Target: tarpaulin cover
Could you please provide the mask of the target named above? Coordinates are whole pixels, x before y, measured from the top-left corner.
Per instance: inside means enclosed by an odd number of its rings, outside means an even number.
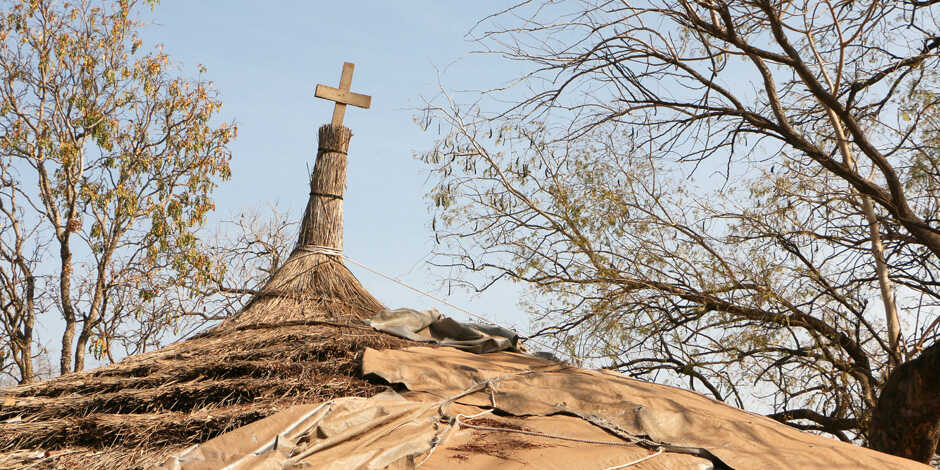
[[[634,461],[652,455],[649,450],[622,442],[596,426],[576,417],[564,416],[517,418],[488,415],[469,419],[484,410],[480,408],[453,403],[414,401],[391,394],[383,394],[370,399],[354,398],[339,399],[315,406],[297,406],[214,439],[171,458],[162,465],[151,470],[231,470],[316,469],[339,470],[376,469],[448,469],[452,468],[481,469],[603,469]],[[706,460],[686,455],[661,454],[630,468],[639,470],[709,470],[713,466]],[[452,422],[459,414],[463,424],[524,431],[529,434],[471,429]],[[559,434],[582,441],[610,442],[618,445],[562,440],[532,434]]]
[[[390,391],[369,399],[343,398],[316,405],[297,406],[218,437],[175,456],[153,470],[342,469],[486,469],[495,468],[584,469],[601,470],[649,457],[629,470],[707,470],[727,464],[733,469],[931,469],[918,463],[801,432],[764,417],[744,412],[688,391],[630,379],[614,373],[581,369],[516,353],[503,352],[479,355],[453,349],[420,347],[401,350],[365,351],[362,371],[408,387],[400,396]],[[652,441],[709,450],[715,459],[668,451],[655,455],[647,443]]]
[[[517,350],[518,336],[510,330],[498,326],[459,322],[449,317],[445,317],[434,309],[420,311],[407,308],[387,309],[379,313],[370,320],[370,325],[377,330],[414,341],[436,343],[476,353],[485,353],[506,350]]]
[[[494,407],[503,412],[518,416],[551,416],[561,413],[574,415],[615,432],[621,430],[634,435],[646,435],[657,441],[683,446],[706,449],[736,470],[751,469],[930,469],[922,464],[794,429],[766,417],[743,411],[689,391],[629,378],[613,372],[582,369],[541,360],[526,355],[506,352],[483,355],[475,355],[451,349],[410,348],[401,350],[366,351],[363,360],[363,372],[375,374],[392,383],[403,383],[409,390],[423,392],[439,397],[451,396],[482,382],[493,381],[492,386],[460,399],[462,403]]]

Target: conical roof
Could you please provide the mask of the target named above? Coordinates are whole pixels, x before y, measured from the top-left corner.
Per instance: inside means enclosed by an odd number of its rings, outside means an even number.
[[[346,183],[347,153],[352,132],[344,126],[324,125],[319,130],[318,156],[310,180],[310,194],[303,218],[296,246],[290,256],[243,311],[224,321],[220,328],[228,328],[240,325],[316,319],[369,318],[384,307],[367,291],[343,263],[343,199]]]
[[[411,343],[373,330],[364,321],[383,308],[342,263],[342,198],[345,187],[347,153],[351,132],[345,127],[328,125],[320,128],[318,157],[311,176],[310,195],[295,250],[246,308],[210,331],[146,354],[129,357],[116,364],[0,391],[0,468],[33,469],[84,469],[145,468],[162,462],[166,456],[225,432],[270,415],[293,404],[316,402],[344,396],[370,397],[386,387],[360,376],[361,355],[364,348],[399,348]]]

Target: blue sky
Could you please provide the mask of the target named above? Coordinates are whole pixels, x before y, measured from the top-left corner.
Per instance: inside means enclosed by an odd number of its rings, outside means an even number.
[[[307,198],[307,167],[313,168],[317,127],[330,121],[333,103],[313,97],[316,83],[337,86],[344,60],[357,64],[351,90],[372,96],[372,109],[348,108],[344,124],[354,131],[350,149],[345,228],[345,250],[349,256],[374,268],[441,295],[448,295],[439,282],[442,274],[430,272],[424,261],[434,245],[425,198],[427,171],[413,154],[429,148],[437,131],[424,133],[413,121],[425,98],[437,94],[440,82],[449,89],[480,89],[498,85],[512,78],[512,71],[493,57],[467,55],[475,47],[465,36],[478,20],[506,6],[506,1],[461,2],[420,0],[323,2],[319,1],[218,1],[164,0],[143,18],[152,24],[143,33],[146,45],[161,44],[186,75],[193,76],[199,63],[207,68],[206,76],[222,94],[224,119],[236,119],[240,132],[233,146],[232,179],[217,189],[217,218],[229,218],[240,211],[273,203],[299,217]],[[454,290],[447,300],[505,325],[528,326],[517,305],[518,290],[509,284],[476,296]],[[466,316],[354,266],[349,266],[368,288],[388,307],[436,308],[461,320]]]

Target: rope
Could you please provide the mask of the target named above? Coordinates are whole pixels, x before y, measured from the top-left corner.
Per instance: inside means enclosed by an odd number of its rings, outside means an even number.
[[[322,148],[318,148],[318,155],[321,153],[336,153],[341,154],[345,156],[347,156],[347,152],[342,151],[334,149],[324,148],[320,147]]]
[[[482,316],[476,314],[470,311],[453,304],[445,300],[423,291],[406,283],[405,282],[380,272],[361,263],[351,258],[347,255],[343,255],[345,259],[346,259],[360,267],[418,293],[437,301],[479,320],[492,325],[496,325],[496,324]]]
[[[473,419],[477,418],[486,414],[490,414],[495,410],[491,409],[488,409],[476,414],[468,416],[467,415],[459,414],[458,417],[463,416],[464,418]]]
[[[331,247],[315,245],[305,245],[298,248],[298,250],[314,254],[320,254],[334,256],[338,256],[343,257],[344,255],[342,249]]]
[[[335,400],[331,400],[321,404],[314,409],[305,414],[289,426],[288,429],[280,433],[276,434],[274,438],[268,441],[252,452],[245,454],[241,458],[230,464],[218,470],[231,470],[239,467],[242,463],[266,452],[271,448],[275,450],[281,435],[285,435],[295,429],[306,420],[326,407],[326,412],[317,421],[324,419],[326,415],[330,413]]]
[[[336,256],[341,256],[360,267],[369,271],[386,279],[394,282],[415,292],[428,297],[479,320],[492,325],[496,324],[482,316],[476,314],[470,311],[453,304],[445,300],[423,291],[398,279],[378,271],[345,255],[342,250],[337,248],[317,245],[306,245],[297,249],[316,254],[322,254]]]
[[[446,431],[441,433],[444,437],[438,438],[438,434],[432,439],[431,448],[427,455],[413,468],[417,469],[424,465],[432,456],[436,449],[446,443],[454,429],[453,425],[450,425]],[[493,409],[489,409],[473,415],[464,417],[472,419],[493,412]],[[457,415],[461,417],[465,415]]]
[[[343,196],[341,195],[311,191],[309,194],[312,196],[318,196],[331,198],[343,200]]]
[[[389,276],[351,258],[344,254],[342,250],[337,248],[317,245],[306,245],[298,248],[298,250],[316,254],[321,254],[335,256],[341,256],[362,268],[405,287],[415,292],[426,296],[453,308],[470,316],[492,325],[496,324],[481,316],[444,300],[410,285],[396,278]]]
[[[299,250],[315,254],[321,254],[333,256],[339,256],[366,270],[398,284],[420,294],[437,301],[469,316],[491,325],[500,326],[482,316],[481,316],[422,290],[407,283],[370,267],[344,254],[342,250],[337,248],[317,245],[307,245],[297,248]],[[549,350],[553,348],[532,338],[525,340]]]
[[[472,425],[460,419],[474,419],[493,412],[495,408],[495,399],[493,409],[488,409],[472,415],[457,414],[454,418],[448,419],[444,411],[444,407],[467,395],[492,387],[496,383],[517,378],[538,372],[535,370],[527,370],[503,375],[478,382],[457,394],[434,403],[427,403],[432,407],[439,407],[441,418],[447,420],[447,429],[433,436],[427,455],[413,467],[420,468],[431,458],[437,448],[442,447],[454,432],[462,426],[467,428],[488,431],[515,433],[582,443],[626,447],[642,446],[652,442],[642,438],[623,436],[624,441],[605,441],[581,438],[509,428]],[[275,445],[278,437],[291,433],[302,423],[326,407],[326,410],[317,421],[324,419],[332,410],[333,399],[312,410],[296,421],[286,430],[278,434],[273,441],[269,441],[254,452],[225,467],[225,469],[233,468],[247,459],[260,454]],[[604,470],[618,470],[641,463],[664,453],[665,449],[664,445],[658,445],[655,453],[627,463],[605,468]],[[298,454],[291,457],[291,461],[296,462],[328,447],[322,441],[319,445],[315,445]],[[422,414],[422,410],[416,410],[414,416]],[[329,446],[336,445],[332,441]]]
[[[517,429],[473,425],[460,420],[461,417],[468,419],[473,419],[493,411],[494,410],[490,409],[470,416],[459,414],[454,418],[453,422],[458,426],[479,430],[516,433],[533,436],[557,439],[581,443],[630,447],[635,447],[636,443],[630,443],[611,441],[604,441],[588,439]],[[662,454],[664,451],[664,447],[660,446],[655,453],[633,461],[618,465],[604,468],[604,470],[617,470],[633,466]],[[438,442],[421,462],[419,466],[425,462],[430,458],[434,451],[442,442]]]
[[[615,466],[605,468],[604,470],[616,470],[632,466],[653,458],[663,453],[665,448],[659,447],[656,453],[647,456],[627,463]]]
[[[636,447],[636,443],[611,441],[605,441],[572,437],[568,436],[530,431],[518,429],[481,426],[469,424],[460,420],[460,415],[456,415],[455,422],[457,425],[473,429],[489,431],[517,433],[527,435],[550,438],[569,441],[582,443],[628,447]]]

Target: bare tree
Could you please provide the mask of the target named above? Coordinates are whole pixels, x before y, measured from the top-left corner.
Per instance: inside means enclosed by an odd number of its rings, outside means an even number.
[[[937,2],[739,1],[661,1],[635,2],[523,2],[483,21],[479,41],[488,51],[532,66],[515,87],[489,91],[482,100],[465,106],[446,96],[428,109],[449,131],[425,157],[438,181],[431,193],[437,212],[432,224],[442,244],[440,264],[488,274],[478,288],[507,277],[532,287],[535,319],[570,354],[644,377],[674,380],[802,429],[818,431],[924,461],[936,450],[939,409],[903,399],[932,393],[927,384],[895,377],[929,377],[930,360],[912,361],[921,351],[928,359],[937,349],[940,251],[938,126],[940,45]],[[489,98],[515,103],[488,114],[481,107]],[[903,412],[906,419],[877,419],[890,401],[893,417]]]
[[[226,268],[215,275],[212,282],[201,294],[206,295],[216,295],[208,304],[208,309],[215,312],[214,319],[220,319],[235,313],[243,308],[247,303],[271,277],[287,258],[294,247],[298,228],[294,218],[274,204],[270,204],[267,209],[255,208],[243,212],[221,224],[222,231],[215,235],[210,249],[215,259],[214,264]]]
[[[127,268],[121,277],[107,286],[105,298],[110,315],[95,327],[94,337],[100,339],[91,347],[95,357],[112,363],[125,357],[155,349],[175,340],[212,326],[241,310],[288,256],[296,238],[296,225],[290,215],[271,204],[266,210],[254,207],[219,223],[213,234],[202,234],[197,249],[208,257],[211,270],[202,272],[206,279],[179,277],[177,272],[167,266],[158,266],[145,272]],[[80,286],[94,285],[87,279],[81,279]]]
[[[21,194],[12,175],[12,168],[0,161],[0,260],[0,325],[3,329],[2,337],[5,341],[3,358],[8,357],[17,370],[16,374],[4,371],[4,361],[0,361],[0,372],[6,372],[23,384],[30,382],[34,378],[33,363],[34,355],[33,351],[34,333],[42,292],[41,280],[37,274],[41,254],[45,248],[40,235],[40,225],[25,218],[22,213],[31,209],[22,207],[22,201],[29,198]]]

